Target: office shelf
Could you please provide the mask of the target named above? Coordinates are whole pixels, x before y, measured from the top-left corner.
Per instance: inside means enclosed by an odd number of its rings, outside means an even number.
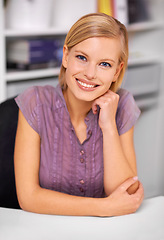
[[[139,67],[145,64],[155,64],[163,61],[163,35],[160,34],[164,29],[164,21],[158,20],[163,18],[163,14],[161,10],[157,13],[154,7],[154,3],[160,10],[164,9],[164,1],[158,0],[155,3],[152,1],[148,2],[153,5],[150,7],[154,10],[153,17],[150,21],[131,24],[127,26],[129,37],[129,43],[130,57],[128,63],[129,67]],[[42,78],[47,78],[58,76],[60,69],[56,68],[45,69],[26,71],[8,71],[6,68],[6,45],[7,41],[14,39],[28,38],[47,37],[53,36],[54,37],[65,36],[69,29],[62,27],[52,27],[48,29],[24,30],[18,30],[6,29],[4,24],[5,14],[3,3],[3,1],[0,1],[0,54],[1,58],[0,67],[0,102],[7,98],[7,88],[9,83],[13,85],[15,81],[30,80]],[[144,54],[146,52],[149,54]]]
[[[20,30],[16,30],[6,29],[4,32],[5,37],[9,38],[20,37],[29,37],[33,36],[31,37],[43,36],[47,36],[52,35],[50,36],[59,35],[66,35],[67,31],[67,29],[55,28],[49,28],[51,29],[39,30],[41,29],[31,30],[26,30],[28,31]]]
[[[140,53],[136,52],[138,53],[130,53],[129,59],[128,62],[128,66],[130,67],[144,65],[153,64],[160,63],[161,59],[160,56],[151,54],[146,54]]]
[[[33,70],[27,71],[10,71],[6,73],[6,81],[9,82],[23,80],[33,79],[40,78],[49,77],[53,77],[58,76],[59,72],[60,72],[60,68],[50,68],[46,69]]]
[[[163,22],[161,21],[150,21],[146,22],[142,22],[131,24],[127,26],[127,29],[129,33],[132,32],[137,32],[150,30],[162,28],[164,27],[163,24]]]

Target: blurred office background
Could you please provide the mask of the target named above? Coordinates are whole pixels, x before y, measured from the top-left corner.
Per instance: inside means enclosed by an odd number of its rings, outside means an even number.
[[[115,17],[127,26],[129,37],[129,46],[130,54],[128,68],[122,86],[132,92],[141,111],[141,116],[136,125],[134,139],[136,151],[138,171],[139,178],[144,185],[146,198],[164,194],[164,90],[164,1],[162,0],[59,0],[5,0],[0,2],[0,54],[1,58],[0,65],[0,102],[1,102],[20,93],[32,85],[51,85],[56,86],[58,82],[58,77],[62,56],[62,48],[66,34],[73,23],[80,17],[85,14],[99,11],[104,12]]]

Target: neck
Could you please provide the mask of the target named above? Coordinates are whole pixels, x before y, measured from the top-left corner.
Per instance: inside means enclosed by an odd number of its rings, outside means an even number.
[[[72,122],[78,123],[84,120],[86,116],[90,110],[92,106],[92,102],[88,102],[80,100],[79,100],[70,92],[68,88],[67,89],[64,93],[63,93],[70,116]]]

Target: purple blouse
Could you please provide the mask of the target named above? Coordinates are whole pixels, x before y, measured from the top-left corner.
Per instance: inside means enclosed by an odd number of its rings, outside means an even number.
[[[73,195],[91,197],[103,197],[104,193],[103,184],[103,143],[102,132],[98,123],[98,114],[94,115],[91,110],[85,118],[85,122],[87,126],[87,139],[81,144],[77,137],[68,112],[61,88],[59,85],[55,88],[51,86],[35,87],[30,88],[16,98],[17,103],[27,121],[34,130],[40,135],[41,141],[41,149],[40,170],[39,175],[41,187]],[[119,135],[123,134],[131,128],[135,123],[140,115],[140,111],[137,106],[132,95],[124,89],[120,89],[118,93],[120,97],[116,117],[116,122]]]

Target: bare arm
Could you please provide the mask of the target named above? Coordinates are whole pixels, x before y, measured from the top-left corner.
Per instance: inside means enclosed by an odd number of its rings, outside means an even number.
[[[129,195],[126,191],[127,186],[131,185],[137,180],[130,179],[125,183],[118,188],[110,197],[100,199],[84,197],[73,196],[66,194],[46,189],[40,187],[39,182],[39,175],[40,153],[40,137],[30,126],[25,119],[20,110],[19,113],[19,118],[18,125],[15,148],[15,154],[14,158],[15,166],[16,186],[18,198],[21,208],[27,211],[39,213],[65,215],[90,216],[109,216],[127,214],[136,211],[143,199],[142,194],[143,190],[141,186],[137,193],[133,195]]]
[[[103,134],[103,146],[104,168],[104,185],[105,191],[107,196],[111,194],[118,186],[128,178],[133,177],[137,175],[136,162],[134,147],[133,142],[133,127],[127,132],[123,135],[119,136],[117,129],[115,118],[119,97],[118,95],[109,90],[109,91],[94,102],[93,107],[93,113],[96,106],[94,105],[99,105],[100,107],[99,124],[102,130]],[[131,194],[135,192],[138,189],[139,183],[137,182],[127,190]]]
[[[132,127],[129,131],[119,137],[117,130],[115,129],[112,131],[105,131],[103,135],[103,140],[104,160],[104,187],[107,194],[108,195],[112,192],[123,182],[127,179],[131,177],[137,176],[136,161],[133,143],[133,129]],[[140,182],[136,182],[135,184],[131,186],[128,190],[128,193],[132,194],[133,193],[138,189],[139,183]]]

